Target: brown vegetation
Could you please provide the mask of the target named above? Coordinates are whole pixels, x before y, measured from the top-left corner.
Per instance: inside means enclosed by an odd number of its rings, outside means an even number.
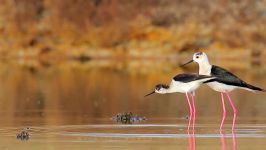
[[[259,0],[244,0],[240,1],[212,0],[203,1],[195,0],[136,0],[132,1],[120,0],[23,0],[0,0],[0,53],[4,55],[34,56],[45,53],[61,54],[65,54],[69,56],[84,54],[89,55],[93,55],[101,53],[109,55],[114,53],[119,54],[126,55],[140,56],[139,51],[144,52],[148,55],[156,53],[172,53],[176,51],[196,50],[202,48],[224,50],[230,49],[245,50],[263,50],[266,46],[266,32],[265,28],[266,20],[266,6],[265,1]],[[49,48],[49,52],[45,51]]]

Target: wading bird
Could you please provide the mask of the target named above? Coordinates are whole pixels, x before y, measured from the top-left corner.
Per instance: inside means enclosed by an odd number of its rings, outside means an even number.
[[[188,103],[190,116],[189,117],[189,123],[188,128],[189,130],[191,119],[192,116],[193,118],[193,129],[194,131],[194,126],[196,113],[195,104],[195,98],[194,100],[195,90],[200,87],[199,86],[205,82],[209,81],[215,78],[215,77],[205,75],[191,74],[179,74],[174,77],[169,85],[159,84],[155,86],[155,90],[145,96],[145,97],[150,95],[156,93],[162,94],[179,92],[180,93],[184,93],[186,94],[186,98]],[[190,101],[189,94],[191,98],[191,100]],[[192,101],[192,105],[191,103]]]
[[[250,91],[261,91],[265,92],[265,90],[261,88],[249,84],[242,80],[232,73],[218,66],[212,65],[209,62],[207,55],[203,52],[198,52],[193,55],[193,59],[186,63],[182,65],[181,66],[181,67],[193,62],[194,62],[198,63],[199,67],[199,74],[201,75],[205,75],[217,77],[214,79],[203,82],[205,83],[214,90],[219,92],[221,93],[221,97],[223,113],[222,121],[220,125],[220,130],[222,130],[225,118],[226,118],[226,111],[224,99],[224,95],[226,95],[233,110],[233,119],[232,130],[236,129],[235,128],[235,124],[237,113],[237,109],[229,94],[232,90],[237,89],[242,89]]]

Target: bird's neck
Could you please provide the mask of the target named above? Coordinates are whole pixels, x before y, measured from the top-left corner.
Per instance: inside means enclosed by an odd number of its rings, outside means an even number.
[[[211,64],[207,61],[200,63],[199,64],[199,74],[202,75],[211,75],[211,71],[212,65],[209,65]]]
[[[165,92],[168,93],[172,93],[176,92],[176,90],[173,85],[174,84],[170,84],[168,88],[165,88]]]

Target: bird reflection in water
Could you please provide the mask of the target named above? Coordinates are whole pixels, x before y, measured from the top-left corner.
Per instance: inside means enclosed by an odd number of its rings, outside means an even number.
[[[220,131],[221,143],[221,150],[227,150],[226,145],[227,145],[226,142],[226,136],[224,132],[222,131]],[[232,145],[233,143],[232,147],[233,145],[232,149],[235,150],[236,150],[236,144],[237,146],[236,140],[236,136],[235,131],[232,131]]]
[[[196,143],[195,134],[195,130],[189,130],[187,131],[188,137],[188,150],[195,150],[196,148]]]
[[[226,142],[226,135],[222,130],[220,133],[221,150],[226,150],[228,149],[237,150],[237,146],[236,135],[234,131],[233,130],[231,136],[232,140],[232,148],[228,148],[227,146],[228,146]],[[187,149],[190,150],[196,150],[196,141],[195,130],[189,130],[187,131],[188,139],[188,145]],[[230,136],[227,137],[230,138]]]
[[[192,113],[193,111],[192,115],[189,116],[188,128],[187,132],[188,136],[188,150],[195,150],[196,146],[195,148],[196,145],[195,134],[195,123],[196,113],[195,104],[195,100],[192,94],[191,97],[191,103],[192,103],[191,105],[188,97],[188,96],[187,94],[187,98],[189,105],[189,107],[192,107]]]

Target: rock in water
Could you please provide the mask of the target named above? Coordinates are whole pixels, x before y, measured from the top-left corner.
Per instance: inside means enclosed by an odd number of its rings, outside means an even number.
[[[24,141],[25,140],[29,140],[30,138],[30,134],[26,131],[21,131],[21,132],[17,134],[17,139]]]
[[[118,122],[116,123],[128,124],[137,123],[147,120],[145,117],[141,117],[137,115],[135,115],[131,112],[124,112],[122,113],[118,113],[116,116],[112,117],[112,120]]]

